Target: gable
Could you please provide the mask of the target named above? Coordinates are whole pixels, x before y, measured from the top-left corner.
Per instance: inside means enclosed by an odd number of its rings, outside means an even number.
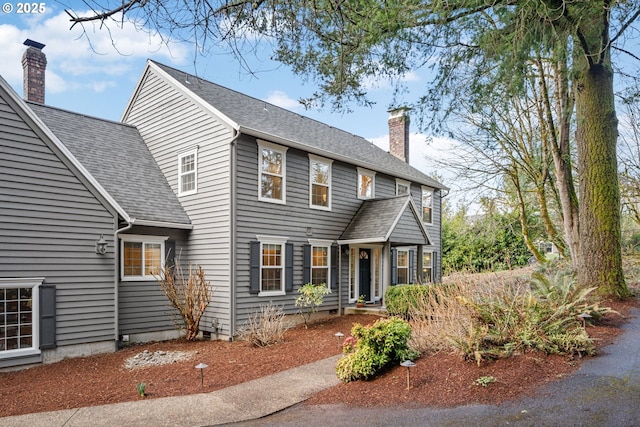
[[[410,195],[404,195],[381,199],[365,200],[352,220],[343,233],[338,242],[340,244],[390,242],[394,244],[405,244],[409,245],[424,244],[430,244],[430,239],[426,230],[422,224]]]

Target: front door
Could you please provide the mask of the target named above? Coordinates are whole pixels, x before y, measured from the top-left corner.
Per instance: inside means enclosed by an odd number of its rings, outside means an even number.
[[[371,301],[371,249],[365,248],[361,248],[359,258],[359,292],[357,296],[364,295],[366,301]]]

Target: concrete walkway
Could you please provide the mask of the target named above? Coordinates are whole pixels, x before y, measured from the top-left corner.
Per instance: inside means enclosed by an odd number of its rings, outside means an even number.
[[[340,382],[335,373],[335,366],[340,354],[336,356],[210,393],[134,401],[114,404],[0,418],[0,426],[15,427],[74,427],[125,426],[184,427],[207,426],[257,419],[274,413],[303,401],[320,391],[338,384]]]

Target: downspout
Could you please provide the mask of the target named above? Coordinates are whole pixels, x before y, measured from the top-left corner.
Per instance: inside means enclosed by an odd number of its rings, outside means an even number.
[[[126,226],[115,231],[114,236],[114,254],[116,267],[114,270],[114,292],[115,296],[114,305],[115,309],[114,314],[115,319],[114,324],[115,331],[114,331],[116,347],[117,351],[119,348],[119,270],[120,272],[119,263],[120,262],[119,255],[119,250],[120,246],[118,240],[118,236],[119,234],[132,228],[136,218],[131,218]]]
[[[340,317],[343,313],[342,312],[342,245],[338,244],[338,279],[337,277],[338,283],[338,314]]]
[[[237,156],[237,141],[241,134],[239,130],[233,128],[234,135],[230,142],[230,234],[230,274],[229,295],[230,299],[229,314],[229,341],[232,341],[235,334],[236,327],[235,323],[236,311],[236,273],[237,261],[236,246],[237,194],[236,188],[237,182],[237,166],[236,162]]]

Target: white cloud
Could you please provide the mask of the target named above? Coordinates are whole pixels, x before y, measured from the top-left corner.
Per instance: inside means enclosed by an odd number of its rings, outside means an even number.
[[[266,99],[263,99],[267,102],[273,104],[282,108],[291,109],[289,110],[300,108],[301,104],[297,100],[290,97],[283,91],[275,90],[270,92]]]
[[[191,53],[185,45],[171,44],[167,47],[159,34],[150,34],[138,29],[132,22],[126,22],[121,26],[112,23],[108,29],[99,29],[98,24],[86,24],[84,28],[78,25],[70,29],[69,17],[64,11],[55,12],[49,7],[49,13],[10,24],[0,25],[0,49],[3,53],[3,60],[0,66],[0,74],[15,87],[21,86],[22,78],[21,58],[25,48],[22,43],[28,38],[45,44],[44,52],[47,56],[47,92],[58,93],[70,90],[85,90],[89,92],[102,92],[116,84],[118,79],[130,73],[139,75],[142,63],[151,56],[180,66]]]

